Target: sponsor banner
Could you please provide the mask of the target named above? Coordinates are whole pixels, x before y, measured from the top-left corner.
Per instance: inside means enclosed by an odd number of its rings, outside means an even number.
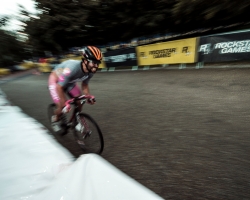
[[[98,68],[106,68],[106,64],[104,60],[104,59],[101,61],[101,65],[100,63]]]
[[[237,61],[245,61],[250,60],[250,32],[244,32],[240,33],[236,33],[221,35],[209,36],[200,38],[200,44],[198,50],[198,58],[199,62],[216,62]]]
[[[104,57],[105,63],[107,67],[111,67],[128,66],[136,66],[137,64],[137,59],[136,55],[135,48],[129,48],[127,49],[121,49],[110,51],[108,51],[104,53]]]
[[[196,62],[196,54],[197,50],[196,46],[197,42],[197,38],[191,38],[189,39],[179,40],[173,41],[154,44],[141,46],[136,47],[137,54],[138,58],[138,65],[148,65],[167,64],[190,63],[192,63]]]

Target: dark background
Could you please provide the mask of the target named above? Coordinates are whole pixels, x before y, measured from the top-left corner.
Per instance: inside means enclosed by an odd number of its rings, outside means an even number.
[[[103,54],[103,55],[105,59],[105,65],[108,67],[113,67],[130,66],[137,66],[137,57],[135,48],[129,48],[125,49],[120,49],[112,51],[108,51]],[[117,62],[109,57],[115,56],[119,56],[120,55],[125,55],[126,57],[126,59],[125,60],[121,62]],[[132,58],[128,57],[128,54],[133,54],[135,55],[134,58]]]

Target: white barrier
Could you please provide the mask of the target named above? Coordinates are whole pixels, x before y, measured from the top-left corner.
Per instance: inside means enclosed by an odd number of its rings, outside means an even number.
[[[98,155],[92,154],[83,155],[75,161],[73,156],[65,149],[56,142],[53,137],[48,134],[42,125],[22,112],[20,108],[10,105],[5,96],[0,89],[0,155],[1,159],[0,172],[0,200],[14,200],[18,199],[27,200],[97,200],[129,200],[147,199],[154,200],[163,199],[122,172]]]

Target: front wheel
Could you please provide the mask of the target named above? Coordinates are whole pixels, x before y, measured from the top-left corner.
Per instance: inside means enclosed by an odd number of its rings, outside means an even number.
[[[74,136],[76,141],[81,148],[84,152],[85,153],[92,153],[101,154],[103,150],[104,146],[104,142],[103,137],[101,130],[98,125],[93,118],[89,115],[84,113],[81,113],[77,115],[77,121],[76,125],[74,129]]]

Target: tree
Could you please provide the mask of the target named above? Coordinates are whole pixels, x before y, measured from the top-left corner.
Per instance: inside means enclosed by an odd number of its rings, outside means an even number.
[[[88,13],[87,5],[82,2],[78,1],[58,0],[54,0],[53,2],[49,0],[37,0],[38,4],[38,9],[41,9],[41,14],[38,15],[40,19],[31,18],[27,21],[27,25],[24,31],[28,34],[29,38],[29,43],[38,48],[45,50],[50,50],[54,51],[59,52],[73,46],[78,46],[82,45],[86,43],[85,38],[89,39],[90,37],[86,30],[86,17]],[[66,5],[68,6],[61,6]]]
[[[225,26],[233,23],[248,22],[250,18],[247,13],[250,9],[250,1],[233,2],[226,0],[219,1],[215,0],[208,1],[202,0],[149,0],[145,1],[141,0],[116,0],[112,1],[104,0],[89,1],[79,0],[36,0],[37,4],[37,8],[41,11],[38,18],[33,18],[29,16],[24,32],[28,34],[28,44],[41,51],[48,50],[56,52],[60,52],[74,46],[82,46],[87,44],[98,45],[104,45],[110,42],[123,41],[130,40],[134,38],[144,36],[162,33],[184,32],[202,28],[213,28],[217,26]]]
[[[0,28],[4,26],[8,23],[9,19],[9,17],[7,16],[4,16],[0,17]]]
[[[248,14],[250,6],[250,1],[241,1],[240,3],[236,1],[224,0],[220,1],[214,0],[207,1],[203,0],[194,0],[190,1],[186,0],[177,0],[176,3],[172,9],[172,13],[176,26],[181,30],[203,28],[208,28],[208,27],[212,28],[218,26],[223,26],[235,23],[246,22],[250,20],[250,16]]]
[[[25,53],[24,48],[24,44],[16,39],[15,35],[12,35],[14,34],[0,29],[0,66],[3,67],[10,67],[18,62],[22,61],[23,59],[27,58],[28,55]]]

